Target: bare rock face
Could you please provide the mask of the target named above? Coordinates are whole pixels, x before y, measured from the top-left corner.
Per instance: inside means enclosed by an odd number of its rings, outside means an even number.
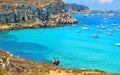
[[[57,23],[62,24],[73,24],[78,22],[75,18],[71,18],[71,15],[68,13],[60,13],[62,14],[54,15],[50,15],[49,17],[49,21],[52,22],[56,23],[57,25]],[[61,18],[61,16],[62,16],[62,17]]]
[[[62,0],[44,0],[46,1],[42,0],[27,0],[23,1],[25,0],[20,1],[14,0],[1,0],[0,5],[0,21],[3,22],[14,22],[27,21],[33,19],[38,18],[42,20],[43,20],[47,19],[50,14],[55,14],[53,15],[61,13],[63,2]]]
[[[69,24],[77,23],[77,20],[73,18],[72,18],[70,14],[64,12],[63,7],[64,7],[64,3],[63,0],[20,0],[22,1],[18,0],[1,0],[0,3],[0,30],[17,29],[28,28],[32,28],[47,27],[51,27],[60,25]]]
[[[42,20],[48,19],[46,18],[51,14],[58,14],[61,12],[57,10],[59,10],[55,5],[51,4],[47,4],[44,8],[40,8],[36,6],[25,4],[21,4],[13,5],[15,4],[11,5],[9,4],[5,4],[1,6],[4,8],[2,9],[7,9],[9,10],[2,11],[0,14],[0,20],[3,22],[14,22],[27,21],[33,19],[38,18]],[[13,9],[14,6],[14,10],[10,10]]]

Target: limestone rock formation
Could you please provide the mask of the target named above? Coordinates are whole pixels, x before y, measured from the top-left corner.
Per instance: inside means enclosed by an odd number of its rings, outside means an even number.
[[[63,8],[64,4],[63,0],[21,0],[23,1],[17,0],[1,0],[0,3],[0,30],[13,29],[19,29],[29,27],[47,27],[56,26],[62,24],[73,23],[77,23],[77,20],[72,18],[70,14],[69,16],[68,14],[64,12]],[[53,20],[49,17],[51,16],[55,16],[57,17]]]

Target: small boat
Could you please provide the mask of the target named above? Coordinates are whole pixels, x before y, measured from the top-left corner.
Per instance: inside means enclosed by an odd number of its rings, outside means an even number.
[[[112,32],[108,32],[107,35],[110,36],[112,35]]]
[[[101,36],[96,35],[98,34],[93,34],[92,37],[95,38],[99,38]]]
[[[108,29],[110,30],[107,30],[107,35],[110,36],[111,36],[113,32],[112,29]]]
[[[120,43],[117,43],[114,45],[119,46],[120,46]]]
[[[120,26],[118,26],[114,29],[117,30],[119,30],[120,32]]]
[[[77,30],[77,33],[81,32],[81,30]]]
[[[107,27],[103,25],[99,25],[101,26],[97,26],[97,28],[105,29]]]
[[[88,30],[88,26],[86,25],[84,25],[83,24],[82,29],[87,30]]]
[[[102,32],[104,30],[98,29],[97,32]]]
[[[111,13],[107,15],[111,16],[114,16],[116,14],[113,13]]]

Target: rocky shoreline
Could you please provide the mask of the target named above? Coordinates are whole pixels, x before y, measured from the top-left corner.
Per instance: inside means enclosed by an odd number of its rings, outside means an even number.
[[[21,22],[11,23],[7,23],[5,22],[0,24],[0,31],[7,30],[21,29],[28,28],[33,28],[48,27],[53,27],[60,26],[68,24],[74,24],[79,22],[74,18],[71,18],[71,15],[68,13],[61,13],[63,14],[51,15],[49,16],[48,20],[43,20],[45,21],[38,19],[29,20],[26,22]]]
[[[110,73],[98,70],[94,70],[80,69],[74,69],[66,68],[55,66],[53,66],[53,65],[46,62],[37,62],[29,59],[23,58],[19,56],[16,56],[6,51],[2,50],[0,50],[0,62],[1,64],[1,60],[3,61],[2,64],[3,65],[0,65],[0,75],[120,75],[120,74]]]
[[[32,28],[47,27],[51,27],[58,26],[66,24],[73,24],[79,22],[76,19],[71,17],[70,13],[65,13],[63,7],[64,7],[64,3],[63,0],[44,0],[46,1],[42,0],[21,0],[23,1],[15,0],[10,0],[12,1],[6,0],[1,0],[0,3],[0,30],[18,29],[27,28]]]

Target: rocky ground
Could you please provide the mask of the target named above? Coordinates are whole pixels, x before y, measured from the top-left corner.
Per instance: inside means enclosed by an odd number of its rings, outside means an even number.
[[[22,58],[19,56],[15,56],[12,54],[3,50],[0,50],[0,59],[4,61],[3,62],[1,66],[0,64],[0,75],[120,75],[120,74],[110,73],[109,73],[102,71],[98,70],[94,70],[78,69],[72,69],[66,68],[55,66],[52,65],[46,62],[37,62],[29,59],[23,58]]]
[[[48,19],[49,20],[43,20],[45,21],[38,19],[29,20],[26,22],[22,22],[8,23],[4,23],[0,24],[0,31],[4,30],[8,30],[13,29],[11,30],[16,29],[31,28],[35,28],[46,27],[50,27],[61,26],[67,24],[71,24],[78,23],[78,22],[75,18],[71,18],[71,15],[68,13],[62,13],[60,14],[54,15],[50,15]]]

